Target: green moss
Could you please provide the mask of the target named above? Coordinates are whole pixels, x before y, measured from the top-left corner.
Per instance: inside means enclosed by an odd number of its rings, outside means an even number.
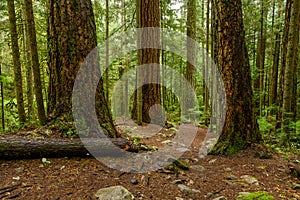
[[[257,191],[259,192],[254,192],[249,194],[249,195],[243,197],[239,200],[275,200],[275,198],[271,195],[268,193],[264,191]]]

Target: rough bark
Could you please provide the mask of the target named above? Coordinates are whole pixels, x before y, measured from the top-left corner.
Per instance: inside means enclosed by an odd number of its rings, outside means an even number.
[[[288,133],[289,131],[290,124],[293,120],[293,114],[294,112],[293,107],[294,109],[292,102],[293,102],[293,98],[295,98],[294,94],[295,88],[297,86],[294,85],[296,77],[295,69],[297,69],[298,59],[299,55],[298,55],[299,31],[299,21],[300,7],[300,3],[298,0],[294,0],[292,4],[292,8],[290,25],[290,29],[288,38],[289,42],[287,52],[284,77],[283,101],[283,124],[284,132]]]
[[[142,93],[142,98],[140,98],[139,91],[137,91],[132,112],[133,119],[138,119],[138,114],[142,108],[142,120],[142,121],[147,123],[151,123],[151,119],[149,111],[152,106],[156,104],[161,104],[161,92],[160,84],[147,84],[153,81],[160,82],[160,70],[159,66],[160,50],[158,49],[143,48],[138,50],[138,65],[147,65],[150,67],[142,72],[138,70],[138,80],[144,85],[141,87]],[[137,0],[137,9],[138,26],[139,28],[154,27],[160,27],[160,4],[159,0],[145,1]],[[156,30],[146,29],[149,31],[142,31],[137,35],[139,35],[138,42],[138,46],[142,46],[147,43],[152,45],[158,46],[160,42],[160,32]],[[158,109],[153,110],[157,116],[161,116],[162,112]],[[143,104],[141,109],[139,104]],[[153,121],[153,123],[161,123],[159,122]],[[156,117],[156,119],[161,119],[160,117]]]
[[[231,154],[243,149],[253,143],[259,142],[261,138],[261,135],[258,130],[258,127],[253,107],[253,94],[251,86],[250,67],[248,54],[245,41],[243,21],[242,6],[241,0],[230,0],[226,1],[220,0],[216,0],[216,5],[218,20],[218,38],[219,62],[225,89],[227,109],[224,126],[218,141],[210,153],[215,154]]]
[[[187,20],[186,24],[187,28],[187,38],[188,36],[187,45],[187,54],[186,71],[185,75],[187,80],[190,84],[195,91],[196,87],[196,72],[197,74],[196,67],[191,63],[196,63],[196,44],[193,40],[197,41],[196,40],[196,1],[194,0],[188,0],[187,5]],[[193,94],[191,94],[187,93],[187,96],[183,99],[185,99],[185,104],[183,110],[183,114],[187,117],[189,117],[189,110],[194,108],[193,107],[193,103],[191,103],[190,99],[193,98]],[[186,91],[188,91],[187,89],[186,87]],[[193,39],[191,40],[188,39]]]
[[[0,140],[0,160],[9,159],[41,158],[62,157],[82,157],[89,156],[89,153],[87,149],[97,148],[98,144],[102,144],[101,151],[98,155],[92,155],[95,156],[106,156],[112,153],[112,145],[115,145],[120,148],[118,156],[122,156],[123,151],[121,149],[128,151],[138,152],[138,146],[132,145],[130,141],[124,138],[110,139],[113,144],[107,143],[103,143],[100,138],[92,138],[85,142],[85,147],[82,143],[80,139],[71,139],[73,140],[65,139],[42,139],[6,138]]]
[[[25,123],[26,119],[23,96],[22,79],[21,65],[20,60],[20,56],[18,38],[17,30],[16,25],[16,21],[15,8],[14,1],[10,0],[7,0],[7,5],[9,16],[9,20],[11,40],[12,55],[13,57],[14,73],[15,93],[16,93],[17,105],[18,115],[20,123]]]
[[[289,34],[290,21],[291,11],[291,0],[287,0],[286,2],[285,15],[284,29],[282,41],[281,55],[280,68],[279,77],[278,96],[277,103],[279,108],[276,116],[276,120],[278,121],[277,126],[277,128],[281,126],[282,117],[282,113],[283,95],[284,75],[285,71],[286,61],[287,47],[289,42],[288,38]]]
[[[78,71],[86,56],[97,46],[96,33],[96,29],[91,0],[48,0],[49,11],[48,20],[48,38],[49,60],[48,62],[50,74],[48,112],[53,118],[64,116],[71,117],[72,104],[71,100],[74,83]],[[112,121],[111,116],[104,93],[102,77],[98,85],[96,93],[96,111],[100,125],[106,130],[106,134],[110,137],[116,137],[117,133]]]
[[[39,60],[38,55],[37,46],[36,35],[34,18],[32,4],[32,0],[25,0],[26,17],[28,29],[28,33],[30,42],[31,58],[31,62],[33,71],[34,79],[34,90],[36,98],[37,108],[39,121],[40,125],[44,125],[46,123],[46,119],[45,112],[43,96],[42,89],[41,77]]]

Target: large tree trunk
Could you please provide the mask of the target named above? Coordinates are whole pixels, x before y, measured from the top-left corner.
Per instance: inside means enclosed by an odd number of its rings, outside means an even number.
[[[298,56],[299,34],[299,23],[300,5],[300,1],[296,0],[292,4],[292,8],[290,28],[288,40],[289,40],[287,52],[287,55],[285,69],[284,78],[283,101],[283,125],[284,132],[289,133],[290,124],[293,120],[294,107],[292,103],[294,98],[296,98],[297,95],[294,94],[296,85],[295,84],[296,75],[296,71],[298,64],[298,60],[299,54]],[[289,139],[289,137],[286,138]]]
[[[138,65],[148,65],[150,68],[144,68],[143,67],[144,71],[138,70],[137,76],[138,82],[142,84],[141,91],[137,88],[138,90],[136,95],[132,112],[133,119],[138,119],[140,122],[140,113],[142,113],[142,121],[147,123],[151,123],[151,119],[149,111],[151,107],[156,104],[161,104],[160,84],[148,84],[152,82],[160,83],[160,71],[159,64],[160,50],[158,49],[143,48],[138,50]],[[138,27],[141,28],[153,27],[160,28],[160,6],[159,0],[145,1],[137,0],[137,17]],[[139,48],[145,44],[152,44],[155,46],[159,46],[160,42],[160,32],[156,29],[144,29],[139,33],[138,44]],[[156,115],[155,119],[161,119],[162,114],[161,110],[156,106],[153,111]],[[160,124],[160,121],[152,121],[154,123]]]
[[[26,16],[27,23],[28,29],[28,33],[30,41],[31,58],[31,62],[33,71],[34,79],[34,88],[36,99],[38,114],[39,121],[41,125],[44,125],[46,122],[45,110],[44,105],[42,89],[41,77],[40,72],[40,68],[38,56],[37,46],[36,35],[34,19],[32,4],[32,0],[25,0]]]
[[[102,138],[90,138],[85,141],[84,146],[80,139],[39,139],[9,138],[3,139],[3,137],[0,141],[0,160],[7,159],[41,158],[64,157],[84,157],[90,155],[87,149],[92,150],[98,147],[99,144],[101,144],[101,151],[96,151],[99,153],[95,154],[93,151],[93,156],[107,156],[111,154],[114,155],[122,156],[124,152],[121,149],[128,151],[132,151],[136,152],[139,150],[138,146],[132,145],[130,141],[126,139],[122,138],[110,139],[112,143],[108,142],[103,142]],[[113,154],[112,150],[114,145],[120,148],[119,154]]]
[[[48,0],[49,9],[50,13],[48,19],[49,64],[50,75],[49,92],[48,113],[55,118],[62,116],[71,117],[72,104],[71,99],[75,78],[80,67],[87,55],[97,46],[96,35],[96,29],[91,0]],[[112,120],[105,96],[104,97],[103,81],[101,77],[96,92],[96,111],[100,125],[106,130],[106,134],[110,137],[116,137],[117,133],[112,121]]]
[[[219,52],[219,62],[224,83],[226,95],[226,103],[227,109],[224,127],[217,143],[212,150],[211,153],[216,154],[229,154],[237,152],[245,148],[252,143],[259,142],[261,138],[261,134],[259,133],[256,118],[254,114],[253,103],[253,94],[251,86],[250,67],[248,55],[246,47],[244,31],[241,0],[227,0],[229,1],[216,0],[217,16],[218,14],[219,35],[218,40],[219,44],[218,48]]]
[[[25,113],[23,96],[22,79],[20,56],[19,48],[17,31],[16,24],[15,8],[14,1],[12,0],[7,0],[7,4],[9,16],[11,41],[12,54],[13,58],[14,72],[14,76],[15,90],[17,102],[18,115],[20,123],[25,123],[26,119]]]

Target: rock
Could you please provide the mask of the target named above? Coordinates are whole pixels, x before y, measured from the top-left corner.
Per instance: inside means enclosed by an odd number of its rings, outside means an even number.
[[[202,172],[203,171],[206,169],[202,166],[200,165],[194,165],[189,167],[191,168],[191,169]]]
[[[214,198],[213,200],[227,200],[227,198],[223,196],[219,196],[221,197]]]
[[[245,192],[241,192],[239,193],[237,199],[235,200],[241,200],[256,199],[260,199],[275,200],[275,198],[267,192],[263,191],[259,191],[251,193]]]
[[[238,178],[234,175],[229,175],[231,176],[227,176],[226,179],[229,180],[237,180]]]
[[[178,186],[181,191],[185,194],[188,195],[194,193],[193,189],[192,189],[185,185],[181,184],[178,185]]]
[[[208,162],[210,164],[211,164],[215,163],[217,159],[213,159]]]
[[[232,172],[232,169],[230,168],[225,168],[224,171],[227,172]]]
[[[248,196],[250,193],[248,192],[239,192],[236,200],[243,200],[243,198]]]
[[[247,175],[244,175],[240,177],[245,183],[252,185],[253,184],[258,185],[258,181],[255,177]]]
[[[122,186],[114,186],[112,187],[111,187],[99,189],[95,195],[96,199],[99,200],[133,200],[134,198],[134,197],[127,189]]]
[[[133,178],[131,178],[130,181],[130,183],[135,185],[139,183],[138,182],[137,179]]]
[[[25,170],[24,169],[23,167],[18,167],[20,168],[15,168],[15,171],[19,173],[21,173]]]

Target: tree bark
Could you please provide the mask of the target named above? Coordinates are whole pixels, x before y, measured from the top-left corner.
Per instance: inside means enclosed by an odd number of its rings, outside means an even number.
[[[31,62],[33,71],[34,79],[34,88],[36,99],[38,114],[39,121],[40,125],[44,125],[46,122],[46,118],[44,104],[42,89],[41,77],[40,70],[40,66],[38,56],[37,46],[36,35],[34,18],[32,4],[32,0],[25,0],[26,17],[28,29],[28,33],[30,41],[31,58]]]
[[[120,151],[118,152],[118,156],[122,156],[124,152],[122,150],[138,152],[138,146],[132,145],[130,141],[123,138],[111,139],[109,140],[113,143],[105,142],[99,138],[91,138],[84,142],[85,146],[82,143],[80,139],[40,139],[8,138],[0,138],[0,160],[23,159],[43,158],[64,157],[84,157],[89,155],[88,149],[97,149],[101,143],[101,153],[92,156],[107,156],[111,153],[117,153],[112,151],[113,146],[115,145],[120,148]]]
[[[284,78],[283,101],[283,129],[285,133],[288,133],[287,138],[289,140],[290,124],[293,120],[293,115],[294,111],[292,102],[294,97],[295,99],[294,93],[296,85],[295,86],[296,73],[295,72],[297,68],[299,55],[298,55],[299,31],[299,23],[300,5],[300,1],[296,0],[292,4],[292,8],[290,25],[290,29],[288,38],[289,42],[287,52],[287,56],[286,60]]]
[[[226,97],[226,103],[227,109],[224,126],[218,141],[210,153],[215,154],[231,154],[243,149],[253,143],[259,142],[261,139],[261,135],[258,130],[258,127],[253,107],[253,94],[251,86],[250,67],[248,55],[245,40],[241,0],[230,0],[226,1],[220,0],[216,0],[216,5],[218,19],[219,33],[218,42],[219,58],[219,62],[221,70],[221,74],[224,82]]]
[[[151,121],[150,113],[149,112],[151,107],[156,104],[161,104],[161,92],[160,84],[152,84],[153,81],[159,83],[160,81],[160,68],[159,66],[160,50],[158,49],[143,48],[138,50],[138,65],[147,65],[150,67],[142,72],[139,69],[137,72],[137,81],[142,84],[141,91],[137,87],[137,94],[135,98],[132,113],[133,119],[137,119],[138,123],[141,120],[146,123],[150,123]],[[146,1],[137,0],[137,20],[139,28],[148,28],[147,30],[142,30],[138,35],[138,48],[146,44],[152,44],[156,46],[160,46],[160,32],[156,29],[150,29],[147,27],[151,27],[160,28],[160,0]],[[162,111],[156,106],[153,111],[156,115],[155,119],[161,119]],[[151,122],[160,124],[160,121],[153,121]],[[142,119],[138,119],[140,118],[140,113],[142,113]],[[142,93],[142,97],[140,97],[140,92]]]
[[[26,122],[26,118],[24,106],[23,92],[22,79],[21,65],[20,60],[20,56],[18,38],[17,30],[16,25],[15,6],[13,0],[7,0],[7,4],[9,16],[10,31],[11,39],[11,44],[13,60],[14,70],[14,76],[15,90],[17,102],[17,105],[18,115],[20,123],[24,123]]]
[[[76,76],[79,69],[84,60],[93,49],[97,46],[96,29],[91,0],[48,0],[50,14],[48,16],[48,24],[49,60],[48,62],[50,74],[49,92],[48,113],[54,118],[61,117],[65,117],[70,121],[72,117],[71,113],[72,107],[72,96],[73,88]],[[96,92],[96,96],[95,107],[100,125],[106,130],[104,133],[110,137],[117,137],[117,132],[113,124],[111,115],[104,92],[103,84],[103,80],[101,77]],[[98,71],[96,68],[94,72]]]
[[[276,128],[280,127],[281,126],[282,118],[282,114],[283,96],[284,78],[286,63],[287,49],[289,41],[288,39],[289,33],[290,22],[291,12],[291,0],[287,0],[286,2],[285,15],[284,29],[282,41],[281,57],[280,66],[279,78],[278,95],[277,103],[279,108],[278,109],[276,117],[276,119],[278,122],[276,126]]]

